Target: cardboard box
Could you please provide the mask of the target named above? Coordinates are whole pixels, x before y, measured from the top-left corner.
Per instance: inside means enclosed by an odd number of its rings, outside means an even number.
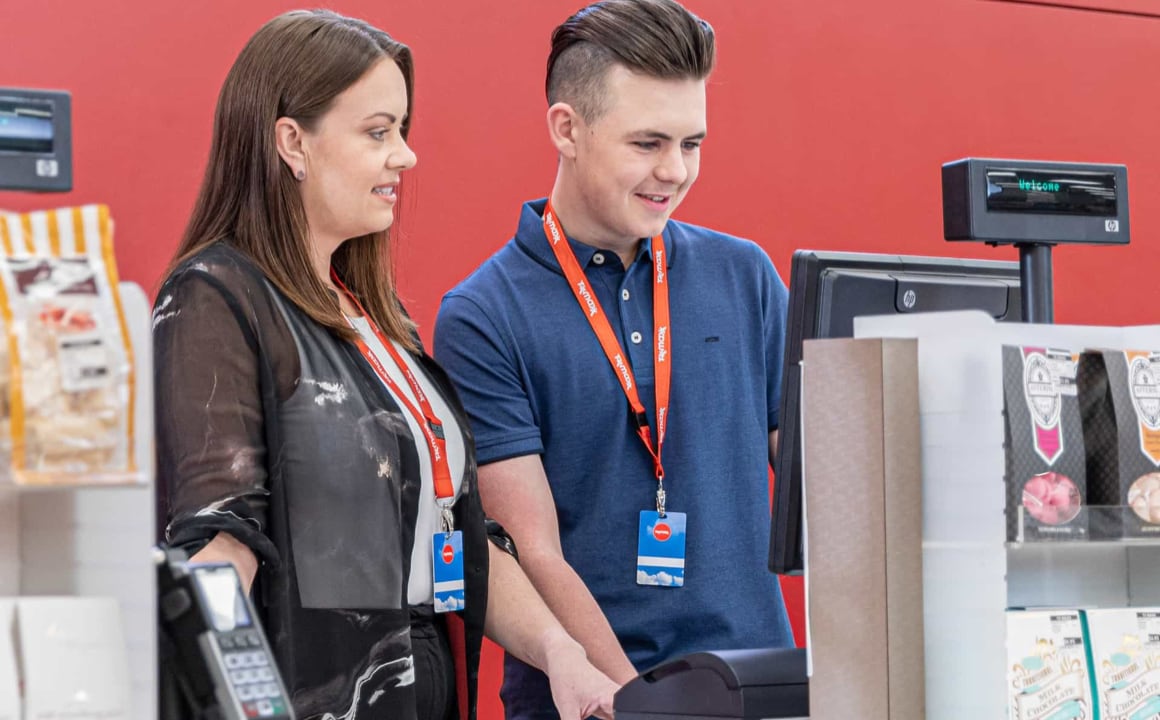
[[[1084,612],[1085,630],[1089,651],[1093,690],[1102,720],[1133,720],[1160,716],[1160,608],[1091,609]]]
[[[1036,347],[1002,346],[1003,361],[1008,541],[1084,540],[1088,533],[1086,466],[1083,431],[1076,382],[1076,355],[1066,350]]]
[[[1063,609],[1042,611],[1009,611],[1007,617],[1008,716],[1010,720],[1089,720],[1093,717],[1091,691],[1081,615],[1079,611]]]
[[[1091,504],[1102,507],[1093,517],[1093,533],[1102,538],[1131,537],[1160,537],[1160,353],[1140,351],[1105,351],[1084,352],[1080,365],[1079,383],[1087,458],[1087,469]]]
[[[60,720],[64,718],[115,720],[129,720],[131,690],[124,637],[118,603],[114,598],[79,597],[22,597],[17,600],[17,617],[24,686],[25,720]]]
[[[806,341],[803,354],[803,477],[805,502],[807,615],[812,668],[810,683],[810,717],[816,720],[880,719],[885,720],[920,720],[924,717],[925,691],[922,574],[922,490],[916,340],[836,339]]]

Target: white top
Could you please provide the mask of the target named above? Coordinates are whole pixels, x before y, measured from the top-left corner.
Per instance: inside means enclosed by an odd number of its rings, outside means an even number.
[[[433,535],[441,531],[440,514],[436,500],[431,459],[422,429],[412,415],[399,402],[402,412],[415,439],[420,463],[421,483],[418,514],[408,587],[408,602],[412,605],[433,604]],[[443,423],[447,455],[456,499],[460,495],[465,461],[465,450],[463,433],[446,401],[411,354],[396,342],[392,341],[426,395],[436,415]],[[387,373],[414,406],[419,406],[404,373],[398,367],[370,327],[365,317],[350,317],[350,321],[373,354],[377,357]]]

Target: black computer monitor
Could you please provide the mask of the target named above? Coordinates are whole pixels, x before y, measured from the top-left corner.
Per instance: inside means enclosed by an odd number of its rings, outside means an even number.
[[[775,476],[769,566],[774,573],[793,574],[803,571],[802,553],[801,398],[801,363],[803,342],[808,339],[852,337],[855,316],[975,309],[984,311],[1000,321],[1022,321],[1018,262],[1010,262],[799,250],[794,253],[791,268],[787,325],[780,404],[778,449],[774,465]]]

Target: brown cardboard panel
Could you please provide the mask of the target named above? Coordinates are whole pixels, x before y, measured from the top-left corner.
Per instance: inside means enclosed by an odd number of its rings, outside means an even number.
[[[883,394],[884,464],[886,521],[887,621],[890,697],[890,719],[895,720],[920,720],[925,714],[922,549],[922,477],[917,348],[917,342],[908,340],[883,341]]]
[[[804,492],[806,496],[810,635],[813,669],[810,685],[811,717],[820,720],[860,717],[888,718],[888,692],[885,554],[882,424],[881,343],[846,340],[808,341],[803,349]]]
[[[923,716],[921,516],[921,476],[916,343],[912,340],[842,340],[809,341],[805,344],[803,379],[804,467],[807,525],[810,635],[814,674],[811,680],[811,718],[818,720],[869,718],[920,720]]]

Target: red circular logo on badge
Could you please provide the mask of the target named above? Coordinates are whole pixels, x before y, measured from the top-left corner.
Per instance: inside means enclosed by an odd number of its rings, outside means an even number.
[[[671,536],[671,529],[667,524],[660,522],[655,525],[653,530],[653,534],[656,540],[663,542],[668,540]]]
[[[444,544],[441,555],[444,563],[449,564],[453,562],[455,554],[453,547],[449,544]]]

